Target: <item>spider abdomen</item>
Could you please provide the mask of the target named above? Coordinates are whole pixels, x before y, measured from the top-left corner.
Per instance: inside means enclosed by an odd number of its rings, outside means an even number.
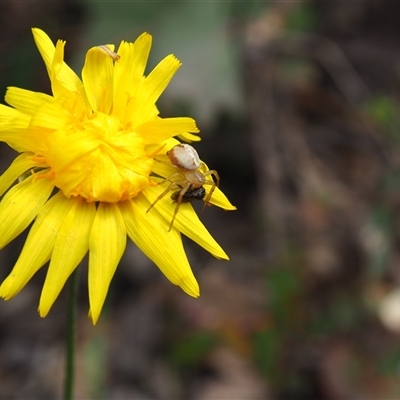
[[[172,164],[176,166],[182,170],[190,171],[194,171],[198,169],[201,164],[200,159],[196,150],[191,146],[187,144],[180,144],[175,146],[167,152],[167,155],[170,159]]]

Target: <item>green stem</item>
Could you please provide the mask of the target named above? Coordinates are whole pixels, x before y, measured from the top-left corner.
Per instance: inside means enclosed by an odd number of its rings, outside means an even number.
[[[66,353],[65,366],[64,400],[72,400],[73,398],[75,371],[74,365],[75,361],[75,338],[76,322],[77,306],[78,268],[76,268],[70,277],[68,284],[68,293],[67,316],[67,328],[66,345],[65,349]]]

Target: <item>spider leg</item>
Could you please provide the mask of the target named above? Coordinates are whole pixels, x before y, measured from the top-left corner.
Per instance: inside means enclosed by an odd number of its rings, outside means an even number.
[[[176,168],[176,166],[175,166],[169,161],[160,160],[156,158],[154,158],[154,162],[155,161],[159,163],[166,164],[164,165],[172,166]]]
[[[155,201],[151,204],[149,208],[146,212],[149,212],[154,205],[166,195],[169,191],[173,190],[174,186],[180,187],[181,180],[173,181],[172,178],[177,177],[181,177],[182,179],[182,175],[180,172],[176,172],[159,182],[158,185],[160,185],[166,182],[171,182],[169,186],[165,189],[165,191],[160,194]]]
[[[179,194],[178,198],[176,202],[177,202],[171,222],[168,231],[171,231],[173,224],[173,223],[181,205],[184,194],[190,189],[191,185],[191,183],[189,183],[184,187],[183,187]]]
[[[146,213],[150,211],[155,205],[158,201],[162,199],[166,194],[172,190],[175,184],[178,188],[179,186],[180,185],[176,182],[178,181],[174,181],[170,183],[170,184],[156,199],[150,206],[146,212]],[[166,181],[168,180],[167,178]]]
[[[158,184],[159,185],[160,185],[166,182],[166,181],[173,182],[173,183],[177,181],[173,181],[172,178],[177,177],[182,177],[182,174],[179,172],[175,172],[177,173],[174,173],[168,177],[161,180]]]
[[[220,178],[219,175],[216,170],[209,170],[203,173],[204,178],[206,176],[210,176],[210,175],[215,177],[216,181],[216,186],[218,187],[220,182]]]
[[[205,200],[204,199],[204,204],[202,209],[201,211],[202,213],[207,205],[208,205],[214,191],[216,187],[218,187],[220,182],[220,178],[216,170],[209,170],[202,175],[205,176],[215,176],[216,180],[216,182],[213,180],[206,180],[205,183],[211,185],[211,188]]]

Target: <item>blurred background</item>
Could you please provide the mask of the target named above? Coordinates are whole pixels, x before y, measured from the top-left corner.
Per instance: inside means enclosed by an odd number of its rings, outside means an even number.
[[[207,209],[200,217],[231,258],[229,262],[219,261],[193,243],[185,240],[188,256],[201,288],[201,297],[193,300],[167,281],[158,270],[131,242],[115,275],[102,316],[94,328],[87,316],[87,260],[81,265],[76,399],[205,400],[279,399],[283,400],[400,399],[400,52],[400,2],[243,1],[135,1],[117,2],[60,0],[53,2],[0,2],[0,93],[4,95],[7,85],[51,93],[47,75],[29,29],[35,26],[44,29],[53,40],[66,39],[66,61],[80,74],[86,50],[93,45],[133,41],[145,30],[154,36],[148,72],[167,54],[173,53],[184,63],[158,104],[163,116],[192,116],[202,131],[202,141],[195,145],[203,160],[221,174],[221,188],[239,211],[229,213],[215,207]],[[47,318],[41,320],[36,311],[46,268],[42,269],[14,300],[0,303],[0,399],[60,399],[63,379],[66,297],[64,290]],[[23,235],[0,252],[0,279],[4,279],[10,271],[27,236]],[[1,143],[0,166],[3,172],[16,154]]]

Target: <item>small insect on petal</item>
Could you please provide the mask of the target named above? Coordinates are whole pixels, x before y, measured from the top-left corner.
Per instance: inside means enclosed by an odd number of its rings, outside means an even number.
[[[120,56],[120,55],[110,50],[108,46],[104,45],[98,45],[100,46],[96,46],[100,49],[115,61],[119,61],[121,57]]]
[[[191,202],[195,200],[203,200],[206,194],[206,190],[202,185],[201,187],[190,189],[186,191],[181,198],[181,202]],[[182,189],[182,187],[178,187],[180,188],[176,191],[172,193],[171,198],[174,202],[177,202],[181,193]]]
[[[167,155],[171,161],[172,164],[183,170],[192,171],[197,170],[201,164],[200,159],[197,152],[193,147],[188,144],[181,144],[174,146],[169,152],[168,150]]]

